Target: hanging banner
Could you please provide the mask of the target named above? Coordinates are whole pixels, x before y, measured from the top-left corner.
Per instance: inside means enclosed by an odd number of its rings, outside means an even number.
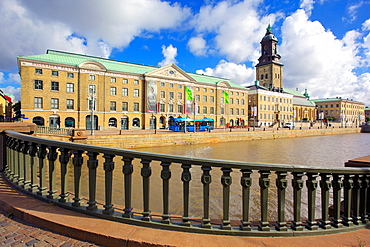
[[[194,113],[193,102],[194,101],[193,88],[192,86],[185,86],[185,110],[184,112],[189,114]]]
[[[223,91],[224,96],[224,100],[225,104],[229,104],[229,94],[225,91]]]
[[[157,82],[152,80],[151,80],[147,82],[147,112],[157,113]]]

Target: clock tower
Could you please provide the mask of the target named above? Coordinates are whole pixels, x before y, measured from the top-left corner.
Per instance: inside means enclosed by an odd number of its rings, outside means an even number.
[[[261,55],[256,66],[256,80],[259,81],[259,85],[268,88],[272,88],[281,89],[283,88],[282,75],[283,69],[283,65],[280,61],[281,56],[278,54],[277,47],[278,40],[272,32],[272,28],[269,24],[266,30],[266,34],[265,35],[260,42],[261,46]]]

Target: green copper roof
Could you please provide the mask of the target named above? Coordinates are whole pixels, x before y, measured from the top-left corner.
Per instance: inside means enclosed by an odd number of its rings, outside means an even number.
[[[312,101],[316,103],[324,102],[337,101],[349,101],[364,104],[361,102],[348,99],[338,98],[327,98],[325,99],[313,99]]]
[[[95,61],[101,63],[107,70],[114,71],[130,73],[139,74],[143,75],[147,73],[151,72],[160,68],[160,67],[144,65],[129,63],[102,58],[86,55],[72,53],[52,50],[48,50],[46,54],[18,57],[22,59],[27,59],[45,62],[55,63],[69,65],[78,67],[81,63],[89,61]],[[219,82],[224,81],[230,84],[230,86],[235,88],[246,89],[242,86],[234,83],[227,79],[197,74],[191,73],[186,73],[198,82],[203,83],[217,84]]]
[[[296,90],[288,89],[284,88],[284,91],[295,96],[300,97],[305,97],[303,94]]]

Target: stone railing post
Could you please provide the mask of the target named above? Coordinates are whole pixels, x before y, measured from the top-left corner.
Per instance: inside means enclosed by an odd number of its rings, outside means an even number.
[[[360,190],[360,214],[362,223],[366,224],[369,222],[369,218],[368,213],[370,213],[370,212],[367,212],[368,195],[369,185],[369,177],[365,175],[363,175],[362,178],[362,186]]]
[[[150,194],[150,177],[152,173],[150,165],[151,161],[152,160],[144,160],[144,158],[141,162],[143,166],[142,165],[141,172],[143,188],[143,204],[144,208],[142,213],[142,217],[141,220],[146,221],[151,221],[150,212],[149,200]]]
[[[96,200],[96,191],[97,177],[96,179],[97,174],[98,160],[97,158],[98,154],[97,152],[87,152],[87,156],[90,158],[87,161],[87,165],[89,173],[89,197],[88,206],[85,208],[90,211],[94,211],[97,209]]]
[[[270,231],[270,228],[269,223],[267,218],[268,210],[268,189],[270,185],[270,181],[269,177],[270,171],[259,171],[260,175],[259,182],[260,190],[260,194],[261,214],[261,218],[259,226],[258,225],[259,230],[264,231]]]
[[[28,141],[24,141],[23,144],[22,152],[23,156],[23,161],[24,179],[24,183],[22,187],[23,188],[27,190],[30,188],[31,181],[30,166],[30,157],[28,154],[30,146]]]
[[[285,219],[285,204],[286,200],[285,198],[286,194],[286,190],[288,183],[286,177],[289,174],[286,172],[282,172],[278,171],[277,173],[276,171],[277,176],[276,183],[277,188],[278,204],[278,219],[277,224],[275,228],[279,231],[286,231],[288,230]]]
[[[115,212],[114,211],[112,200],[113,186],[112,187],[113,181],[113,177],[114,163],[113,159],[115,155],[108,154],[104,154],[103,157],[105,160],[104,165],[103,163],[105,174],[105,205],[103,205],[104,209],[102,212],[103,212],[103,214],[111,215]]]
[[[47,193],[46,189],[48,188],[45,186],[46,182],[46,174],[45,159],[47,152],[46,145],[41,145],[43,144],[39,145],[38,144],[38,149],[37,156],[39,160],[39,185],[37,194],[40,195],[46,195]]]
[[[316,190],[318,186],[318,181],[315,179],[319,176],[318,175],[317,173],[307,173],[307,178],[306,185],[308,189],[308,218],[306,223],[306,228],[310,230],[318,230],[318,224],[316,220],[315,220],[316,200]]]
[[[131,204],[132,196],[132,179],[133,167],[132,162],[133,158],[125,157],[123,157],[122,160],[124,163],[123,168],[122,166],[122,171],[124,175],[124,190],[125,196],[124,194],[125,200],[125,205],[124,212],[122,216],[126,218],[132,218],[132,211],[133,209]]]
[[[56,175],[55,160],[56,160],[58,155],[56,151],[57,147],[51,146],[52,147],[48,147],[49,151],[47,157],[49,164],[49,190],[47,196],[48,199],[54,199],[58,197],[56,188]]]
[[[81,187],[81,171],[83,163],[83,159],[82,154],[85,152],[81,150],[74,150],[72,151],[73,157],[72,161],[74,168],[74,196],[72,206],[75,207],[80,207],[81,205],[81,201],[80,203],[81,197],[80,199]]]
[[[182,225],[190,227],[191,226],[189,214],[189,197],[190,191],[189,186],[191,179],[191,174],[190,172],[191,164],[182,164],[182,166],[181,166],[183,170],[181,175],[181,179],[183,183],[183,210]]]
[[[209,196],[210,184],[212,181],[212,177],[211,179],[210,171],[213,169],[209,166],[202,166],[201,168],[203,172],[201,179],[201,181],[203,185],[203,213],[202,224],[202,228],[212,228],[210,221],[209,212],[209,205],[210,207]]]
[[[352,209],[353,211],[352,220],[355,225],[359,225],[361,221],[360,212],[360,190],[362,186],[362,181],[360,177],[360,175],[355,175],[353,179],[352,198]]]
[[[242,218],[240,228],[245,231],[250,231],[252,230],[250,221],[249,220],[249,216],[250,196],[250,188],[252,184],[252,178],[249,176],[252,174],[252,170],[242,169],[241,171],[242,175],[241,179],[242,193]]]
[[[341,214],[340,210],[341,204],[340,206],[341,200],[341,191],[343,187],[343,185],[342,176],[337,174],[333,174],[332,186],[333,188],[333,199],[334,215],[332,225],[334,227],[339,228],[343,227],[342,220],[340,216]]]
[[[344,175],[343,183],[344,191],[344,208],[343,225],[347,226],[349,227],[353,225],[351,214],[351,205],[352,199],[351,194],[352,196],[353,180],[353,175],[345,174],[347,175]]]
[[[230,186],[232,183],[232,179],[230,175],[230,174],[232,171],[232,169],[228,168],[221,168],[223,174],[221,178],[221,183],[223,186],[223,216],[221,228],[225,230],[231,230],[230,220],[229,218],[230,198]]]
[[[161,223],[168,224],[170,224],[169,203],[169,180],[171,177],[171,171],[170,167],[171,163],[169,162],[163,162],[161,163],[162,169],[161,174],[163,194],[163,211]]]
[[[326,174],[322,173],[321,175],[320,173],[321,178],[320,182],[321,192],[321,205],[322,217],[319,226],[324,229],[330,229],[331,227],[329,217],[329,190],[331,189],[330,174]]]
[[[70,150],[65,148],[59,148],[60,154],[59,159],[60,163],[61,175],[61,185],[60,187],[61,193],[60,193],[58,201],[62,203],[65,203],[69,201],[68,195],[68,164],[70,160]]]
[[[303,224],[301,221],[301,214],[302,194],[303,182],[302,178],[305,174],[298,172],[294,172],[292,173],[293,177],[292,183],[293,189],[293,201],[294,215],[294,219],[292,223],[292,229],[298,231],[303,231]]]
[[[30,185],[30,186],[28,190],[31,192],[36,192],[37,190],[37,167],[35,161],[35,157],[37,153],[37,144],[35,143],[29,143],[30,149],[29,147],[30,165],[30,171],[31,175],[30,180],[31,178]]]

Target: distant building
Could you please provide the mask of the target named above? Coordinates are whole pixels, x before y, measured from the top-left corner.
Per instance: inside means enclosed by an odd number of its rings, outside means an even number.
[[[306,89],[304,94],[300,93],[297,88],[297,90],[284,89],[284,91],[293,95],[293,111],[294,121],[297,122],[312,122],[316,120],[317,118],[317,111],[315,103],[313,101],[309,100],[309,96]]]
[[[5,94],[0,89],[0,122],[8,121],[12,121],[12,98]]]
[[[370,107],[366,107],[365,110],[365,120],[368,119],[370,119]]]
[[[149,129],[166,128],[171,117],[210,118],[215,119],[215,127],[248,125],[248,89],[234,83],[227,79],[220,78],[186,72],[177,66],[172,64],[162,67],[148,66],[128,63],[97,57],[52,50],[48,50],[46,54],[18,57],[18,64],[22,82],[21,90],[22,110],[26,121],[33,122],[39,125],[54,127],[70,127],[90,129],[105,129],[109,128],[128,129]]]
[[[359,126],[365,119],[365,104],[361,102],[355,101],[348,99],[343,99],[340,97],[335,98],[319,99],[311,100],[317,105],[318,109],[319,119],[326,119],[332,121],[340,121],[343,127],[352,127]]]

